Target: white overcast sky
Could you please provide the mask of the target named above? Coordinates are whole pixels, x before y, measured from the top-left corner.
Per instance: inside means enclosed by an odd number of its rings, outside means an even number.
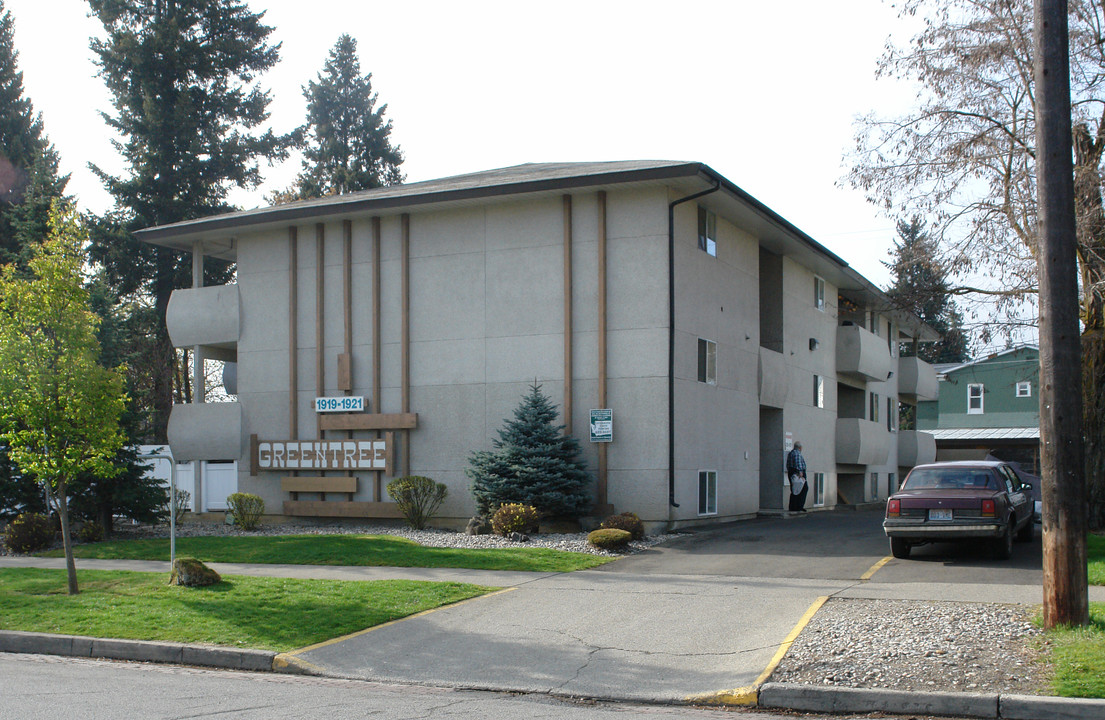
[[[282,43],[280,64],[261,79],[272,92],[272,127],[282,133],[302,123],[306,112],[301,87],[316,76],[338,36],[347,31],[358,40],[362,71],[373,73],[373,85],[394,124],[393,137],[405,152],[408,182],[530,162],[656,159],[705,162],[820,242],[883,288],[889,282],[883,261],[894,237],[893,220],[880,215],[858,192],[838,187],[844,154],[852,145],[854,116],[874,110],[891,114],[910,105],[915,89],[875,80],[873,70],[889,35],[904,43],[914,29],[889,2],[878,0],[786,0],[727,0],[683,3],[607,0],[535,2],[448,1],[248,0],[274,29],[273,40]],[[111,207],[110,198],[87,168],[90,162],[117,174],[124,169],[98,112],[110,109],[109,98],[93,64],[88,38],[103,31],[83,0],[3,0],[15,21],[15,40],[25,88],[72,178],[68,187],[83,209],[101,212]],[[262,205],[265,192],[288,185],[300,167],[297,159],[267,170],[265,188],[233,197],[242,208]]]

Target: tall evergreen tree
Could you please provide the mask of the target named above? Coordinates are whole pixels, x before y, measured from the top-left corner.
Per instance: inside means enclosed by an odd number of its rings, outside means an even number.
[[[473,452],[466,474],[473,480],[472,490],[479,512],[485,515],[506,503],[521,503],[534,506],[542,515],[578,517],[589,509],[591,502],[589,487],[591,479],[580,457],[581,447],[573,436],[563,434],[564,425],[554,425],[559,411],[535,381],[515,411],[513,420],[507,420],[493,443],[494,450]]]
[[[51,201],[62,197],[68,177],[59,177],[59,157],[46,137],[40,115],[35,113],[31,102],[25,95],[14,42],[14,25],[11,14],[0,0],[0,266],[15,262],[22,273],[26,272],[27,262],[34,248],[47,234],[49,212]]]
[[[923,221],[917,216],[908,221],[899,220],[897,224],[898,237],[891,252],[893,260],[883,263],[890,270],[893,282],[887,293],[896,307],[914,314],[942,335],[941,340],[935,343],[922,345],[917,348],[917,355],[927,362],[934,363],[965,362],[969,356],[969,342],[962,325],[962,315],[951,296],[946,271],[938,256],[938,243],[928,235]]]
[[[163,323],[171,291],[190,284],[190,259],[167,249],[136,242],[129,233],[135,229],[192,219],[229,210],[227,195],[232,187],[256,187],[261,181],[259,161],[286,158],[288,139],[262,128],[268,119],[269,94],[256,83],[257,77],[277,62],[280,48],[267,40],[273,29],[262,22],[264,13],[252,13],[242,0],[89,0],[90,9],[103,25],[107,37],[91,41],[101,75],[113,97],[114,113],[103,113],[105,120],[123,139],[115,143],[129,166],[126,175],[116,177],[92,167],[115,198],[116,213],[92,228],[92,257],[103,265],[109,281],[123,294],[148,296],[158,323],[150,340],[154,345],[152,380],[153,441],[162,442],[175,391],[176,357]],[[229,265],[208,261],[206,281],[217,285],[232,275]]]
[[[404,159],[400,149],[391,143],[392,122],[384,119],[387,104],[377,106],[378,95],[372,91],[371,73],[362,75],[356,40],[347,34],[342,34],[332,49],[322,71],[302,89],[307,102],[307,123],[298,129],[304,154],[303,169],[290,190],[275,197],[278,202],[346,193],[400,183],[404,179],[399,167]]]

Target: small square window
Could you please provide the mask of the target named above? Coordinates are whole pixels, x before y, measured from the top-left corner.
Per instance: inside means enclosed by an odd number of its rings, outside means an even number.
[[[825,283],[823,279],[815,276],[814,279],[814,305],[817,310],[825,311]]]
[[[984,385],[979,383],[973,383],[967,385],[968,396],[967,409],[968,414],[984,414]]]
[[[699,248],[712,256],[717,256],[716,240],[717,236],[716,225],[716,214],[702,206],[698,206],[698,242]]]
[[[717,472],[712,470],[701,470],[699,473],[699,500],[698,515],[713,515],[717,514]]]
[[[813,473],[813,495],[812,506],[823,506],[825,501],[825,490],[824,486],[825,482],[825,477],[824,473]]]
[[[1032,393],[1030,381],[1023,381],[1021,382],[1017,382],[1016,387],[1016,397],[1031,397]]]
[[[813,406],[819,408],[824,408],[824,378],[819,375],[813,375]]]
[[[698,381],[711,385],[716,385],[716,342],[699,338],[698,341]]]

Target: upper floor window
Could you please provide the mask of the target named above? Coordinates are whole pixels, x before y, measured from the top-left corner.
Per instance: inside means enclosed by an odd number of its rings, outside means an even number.
[[[888,321],[887,326],[887,340],[890,354],[892,358],[896,356],[896,344],[894,340],[894,327],[892,323]]]
[[[815,276],[814,279],[814,305],[817,310],[825,311],[825,283],[823,279]]]
[[[967,401],[967,414],[984,414],[984,385],[980,383],[973,383],[967,385],[968,396]]]
[[[717,236],[716,224],[716,214],[702,206],[698,206],[698,244],[699,248],[712,256],[717,256],[716,240]]]
[[[819,375],[813,375],[813,405],[818,408],[824,408],[824,377]]]
[[[887,397],[886,402],[886,419],[887,429],[892,432],[897,431],[896,422],[899,413],[895,411],[896,400],[892,397]]]
[[[1031,397],[1032,394],[1031,389],[1031,381],[1022,381],[1016,383],[1016,397]]]
[[[716,385],[716,342],[699,338],[698,341],[698,381],[712,385]]]
[[[870,421],[878,423],[879,419],[879,409],[880,401],[878,393],[870,393],[870,415],[869,417]]]

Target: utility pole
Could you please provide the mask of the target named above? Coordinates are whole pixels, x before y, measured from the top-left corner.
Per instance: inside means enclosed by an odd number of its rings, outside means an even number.
[[[1086,533],[1087,528],[1082,435],[1081,363],[1072,152],[1072,139],[1067,0],[1034,0],[1034,76],[1036,92],[1036,164],[1037,182],[1040,363],[1040,428],[1043,507],[1043,626],[1088,624]]]

